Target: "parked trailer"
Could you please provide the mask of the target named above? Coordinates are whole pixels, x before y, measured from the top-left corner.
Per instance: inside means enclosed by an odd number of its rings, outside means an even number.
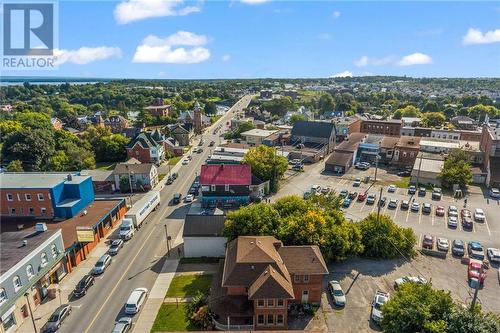
[[[130,210],[126,213],[120,227],[120,237],[125,240],[131,239],[135,232],[150,213],[156,209],[160,204],[160,191],[150,191],[142,198],[134,204]]]

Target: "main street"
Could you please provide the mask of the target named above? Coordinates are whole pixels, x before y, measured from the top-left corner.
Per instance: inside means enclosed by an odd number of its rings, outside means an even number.
[[[78,300],[70,300],[73,310],[71,315],[60,329],[61,332],[73,333],[78,332],[88,333],[93,332],[110,332],[116,320],[124,315],[123,307],[130,294],[135,288],[142,287],[151,289],[165,261],[167,252],[165,224],[169,235],[174,240],[181,235],[185,215],[190,205],[182,204],[175,206],[168,205],[174,193],[182,193],[184,197],[209,154],[208,144],[212,141],[218,142],[218,135],[225,130],[226,123],[235,113],[248,106],[252,96],[247,95],[237,102],[228,112],[203,133],[204,151],[199,154],[193,153],[191,162],[179,168],[177,180],[171,185],[165,186],[161,191],[161,203],[159,208],[148,216],[140,230],[125,244],[123,249],[114,257],[112,263],[102,276],[96,277],[95,285],[91,288],[85,296]],[[215,136],[212,131],[220,125],[221,129]]]

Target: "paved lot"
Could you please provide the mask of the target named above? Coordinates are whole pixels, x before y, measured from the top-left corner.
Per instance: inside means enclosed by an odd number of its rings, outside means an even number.
[[[383,261],[364,259],[350,259],[341,263],[334,263],[329,266],[330,274],[325,281],[325,291],[327,282],[334,279],[339,281],[347,297],[347,303],[344,309],[337,309],[333,306],[331,298],[328,294],[324,293],[322,305],[323,317],[329,332],[365,332],[380,331],[379,327],[370,321],[371,305],[375,292],[379,290],[394,294],[394,280],[402,276],[411,275],[415,276],[420,275],[431,281],[435,288],[451,291],[453,299],[469,306],[474,291],[467,286],[467,266],[457,258],[439,259],[420,255],[410,262],[402,260],[389,260]],[[484,287],[479,293],[479,300],[485,310],[500,313],[500,287],[497,275],[498,266],[489,269]]]
[[[425,202],[432,204],[432,212],[428,214],[401,210],[398,203],[398,208],[393,210],[388,208],[387,204],[381,209],[381,213],[391,216],[395,222],[402,226],[411,227],[419,238],[419,244],[423,234],[429,234],[439,237],[445,237],[451,240],[458,238],[466,241],[477,240],[487,247],[500,247],[500,202],[487,199],[478,187],[471,187],[467,207],[472,211],[476,208],[483,208],[487,219],[482,223],[474,223],[472,231],[464,230],[460,224],[456,229],[447,227],[447,217],[437,217],[435,211],[437,205],[444,206],[447,211],[449,205],[454,205],[461,209],[464,204],[464,200],[457,200],[447,196],[443,196],[442,200],[438,201],[431,200],[429,190],[425,198],[415,197],[415,201],[421,204]],[[377,177],[382,185],[375,185],[362,183],[360,187],[353,187],[353,179],[358,177],[362,179],[366,176],[374,177],[374,167],[366,171],[352,170],[347,174],[340,177],[322,173],[324,168],[324,162],[306,166],[304,172],[298,173],[286,179],[278,194],[274,196],[273,200],[283,196],[294,194],[301,195],[315,184],[329,187],[338,192],[342,190],[373,193],[379,197],[381,186],[383,190],[383,195],[388,199],[397,199],[399,204],[404,199],[411,201],[414,197],[410,196],[405,188],[398,188],[395,193],[388,193],[386,185],[400,178],[392,174],[388,174],[379,168]],[[344,209],[346,217],[355,221],[361,220],[371,212],[377,212],[377,204],[370,205],[365,202],[354,201],[349,208]]]

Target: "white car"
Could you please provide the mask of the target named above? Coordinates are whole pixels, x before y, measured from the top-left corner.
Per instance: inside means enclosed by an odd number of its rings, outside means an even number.
[[[439,250],[443,251],[448,252],[449,248],[449,243],[448,239],[440,237],[437,240],[437,246],[438,250]]]
[[[418,212],[420,210],[420,206],[418,202],[413,202],[411,206],[411,211]]]
[[[455,206],[449,206],[448,209],[448,216],[451,216],[458,217],[458,208]]]
[[[328,283],[328,288],[331,295],[334,303],[335,305],[340,307],[344,307],[346,303],[346,298],[341,286],[340,285],[338,281],[334,280],[333,280]]]
[[[125,306],[125,313],[133,315],[139,312],[147,297],[148,292],[148,288],[136,288],[131,294],[129,297]]]
[[[389,294],[381,291],[377,291],[372,302],[371,318],[375,323],[380,324],[381,321],[383,317],[382,311],[382,307],[389,299]]]
[[[493,262],[500,263],[500,249],[496,248],[488,248],[487,251],[487,255],[489,259],[490,262]]]
[[[360,178],[356,178],[353,184],[353,187],[359,187],[361,185],[361,181]]]
[[[388,192],[392,192],[391,193],[396,191],[397,190],[397,186],[392,184],[388,186]]]
[[[500,198],[500,190],[497,188],[491,188],[489,192],[490,196],[493,198]]]
[[[456,228],[458,225],[458,218],[455,216],[449,216],[448,219],[448,226],[454,228]]]
[[[188,159],[184,159],[182,162],[182,165],[186,165],[190,162],[189,161]]]
[[[192,202],[194,200],[194,196],[192,194],[188,194],[187,196],[186,194],[185,201],[186,202]]]
[[[311,192],[316,193],[320,193],[322,188],[320,185],[313,185],[311,188]]]
[[[485,216],[484,211],[480,208],[476,208],[474,212],[474,219],[477,221],[484,222],[485,220]]]
[[[396,289],[404,283],[409,282],[419,284],[426,284],[427,282],[428,281],[424,278],[419,276],[405,276],[395,280],[395,287]]]

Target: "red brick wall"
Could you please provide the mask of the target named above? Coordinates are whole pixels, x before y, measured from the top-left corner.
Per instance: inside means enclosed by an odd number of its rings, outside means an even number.
[[[477,133],[461,132],[460,139],[466,141],[481,141],[482,137],[482,135],[481,133]]]
[[[397,163],[398,164],[400,165],[413,166],[417,157],[419,150],[418,148],[417,148],[400,147],[395,149],[399,151],[399,157]],[[406,157],[405,158],[404,153],[406,153]],[[411,156],[412,154],[413,152],[413,156]]]
[[[277,299],[274,299],[274,307],[268,307],[266,301],[264,307],[257,307],[257,301],[253,301],[254,305],[254,329],[259,330],[280,330],[287,329],[287,302],[285,299],[284,302],[283,307],[276,307],[277,303]],[[277,320],[277,315],[283,315],[283,324],[278,325],[276,324]],[[258,319],[259,315],[264,315],[264,324],[262,325],[258,324]],[[267,320],[269,315],[273,316],[272,324],[269,324]]]
[[[401,125],[392,123],[381,122],[367,121],[362,121],[361,126],[361,132],[365,133],[378,134],[382,134],[390,136],[400,136],[400,131]]]
[[[322,287],[323,275],[309,275],[309,281],[304,283],[304,276],[300,275],[296,277],[298,277],[299,281],[296,280],[295,275],[292,275],[292,283],[294,291],[295,299],[296,302],[302,302],[302,295],[304,290],[307,290],[309,293],[308,299],[308,303],[321,303]]]
[[[350,124],[348,128],[348,132],[349,134],[354,133],[359,133],[361,130],[361,121],[362,120],[358,119],[356,121]]]
[[[247,295],[247,292],[245,287],[228,287],[227,292],[228,295]]]
[[[11,208],[16,209],[16,214],[11,216],[29,216],[53,218],[54,214],[50,194],[48,189],[6,189],[0,191],[0,199],[1,215],[8,216],[11,212]],[[13,198],[13,201],[7,201],[7,194],[12,194]],[[42,216],[41,210],[42,206],[46,209],[46,213]],[[31,195],[31,201],[26,200],[25,194]],[[43,201],[38,200],[38,194],[43,194]],[[34,209],[33,215],[30,215],[30,206]]]
[[[127,149],[127,154],[128,158],[135,158],[141,162],[144,163],[151,163],[151,158],[149,149],[145,149],[143,148],[138,144],[135,145],[135,146],[129,149]]]

